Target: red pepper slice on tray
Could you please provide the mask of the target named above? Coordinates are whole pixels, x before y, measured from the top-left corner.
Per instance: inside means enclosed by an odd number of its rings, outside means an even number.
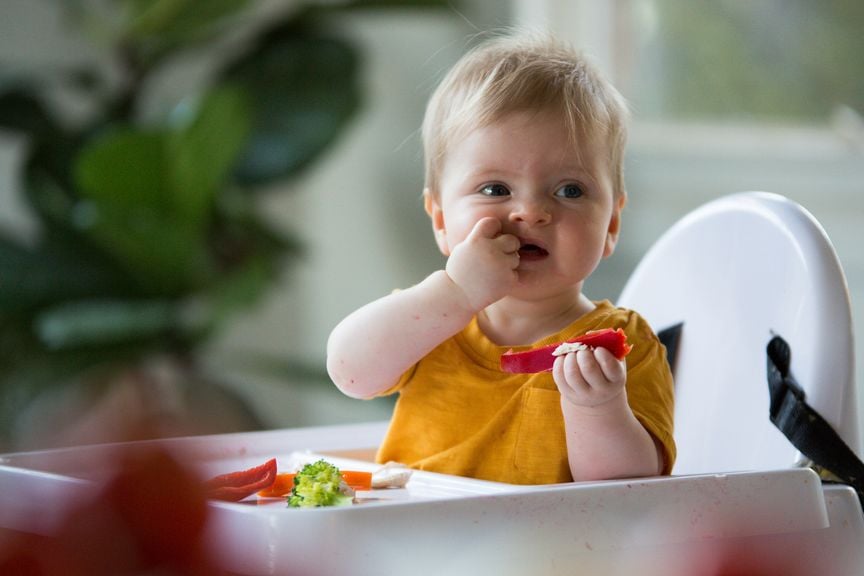
[[[553,353],[561,344],[553,344],[531,350],[519,352],[508,351],[501,355],[500,364],[502,371],[512,373],[533,373],[551,371],[556,357]],[[626,342],[626,336],[622,329],[608,328],[589,332],[581,336],[567,341],[569,343],[580,343],[592,348],[602,347],[607,349],[619,360],[623,359],[631,350],[632,346]]]
[[[273,458],[263,464],[249,469],[215,476],[204,483],[205,493],[207,498],[229,501],[239,501],[251,495],[272,485],[277,477],[277,460]]]

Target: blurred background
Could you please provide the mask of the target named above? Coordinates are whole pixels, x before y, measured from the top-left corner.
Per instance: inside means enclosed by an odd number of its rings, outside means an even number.
[[[591,297],[615,299],[641,256],[666,228],[692,209],[718,196],[745,190],[777,191],[801,203],[822,223],[835,246],[848,278],[856,326],[864,330],[864,145],[863,4],[857,0],[605,0],[318,0],[3,0],[0,4],[0,451],[176,434],[224,432],[387,419],[392,399],[363,402],[344,398],[328,381],[323,368],[326,337],[341,317],[372,299],[417,282],[442,264],[421,205],[422,161],[418,131],[427,97],[445,71],[486,32],[510,26],[546,27],[590,54],[632,104],[634,120],[626,170],[629,199],[620,248],[593,276],[587,290]],[[864,338],[857,338],[857,385],[864,386]]]

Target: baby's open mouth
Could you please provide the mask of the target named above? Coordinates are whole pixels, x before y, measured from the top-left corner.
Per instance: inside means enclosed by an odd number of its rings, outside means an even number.
[[[548,251],[542,247],[531,243],[526,243],[521,245],[518,251],[521,260],[533,260],[545,258],[548,255]]]

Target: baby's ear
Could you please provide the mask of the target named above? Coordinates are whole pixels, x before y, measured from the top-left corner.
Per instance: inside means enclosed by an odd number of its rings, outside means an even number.
[[[617,244],[620,233],[621,223],[621,214],[626,203],[627,199],[627,195],[623,193],[614,199],[613,209],[608,228],[607,233],[603,256],[605,258],[611,256],[614,251]]]
[[[443,214],[437,195],[432,192],[428,187],[423,190],[424,207],[431,220],[436,243],[443,255],[449,256],[450,252],[446,237],[446,232]]]

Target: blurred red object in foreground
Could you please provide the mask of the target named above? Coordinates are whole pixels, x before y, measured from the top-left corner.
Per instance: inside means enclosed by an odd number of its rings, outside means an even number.
[[[15,532],[0,532],[0,574],[52,576],[105,576],[150,574],[191,576],[228,574],[214,566],[204,547],[204,531],[208,515],[208,509],[200,480],[165,451],[157,449],[136,452],[126,451],[120,454],[116,471],[96,492],[96,497],[83,502],[72,503],[58,530],[49,537]]]

